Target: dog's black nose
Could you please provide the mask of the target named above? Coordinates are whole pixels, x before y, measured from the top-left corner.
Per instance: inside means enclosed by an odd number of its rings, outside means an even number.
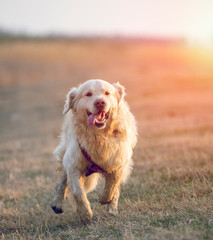
[[[102,99],[97,99],[94,103],[95,106],[100,109],[104,107],[105,105],[105,101]]]

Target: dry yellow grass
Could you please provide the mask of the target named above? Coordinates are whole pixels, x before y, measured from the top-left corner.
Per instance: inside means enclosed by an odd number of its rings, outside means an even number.
[[[4,239],[193,239],[213,239],[213,78],[213,51],[205,49],[195,49],[184,46],[160,44],[87,40],[77,41],[35,41],[0,43],[0,191],[0,236]],[[97,203],[97,196],[100,190],[88,195],[94,210],[94,219],[91,225],[85,226],[81,223],[76,214],[72,212],[70,199],[66,199],[65,214],[58,216],[51,211],[50,204],[55,191],[56,165],[51,153],[58,142],[62,117],[62,111],[65,95],[70,87],[90,78],[102,78],[111,82],[119,81],[126,86],[127,99],[138,122],[139,139],[134,156],[134,171],[129,181],[122,191],[119,208],[120,215],[116,217],[106,215],[105,208]]]

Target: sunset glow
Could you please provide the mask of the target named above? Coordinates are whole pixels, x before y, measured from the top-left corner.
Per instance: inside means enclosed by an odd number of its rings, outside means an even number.
[[[188,30],[185,34],[185,36],[189,43],[193,44],[194,45],[201,45],[207,47],[213,47],[213,18],[211,14],[205,16],[206,12],[202,15],[200,12],[200,15],[196,16],[194,16],[194,22],[190,23],[190,27],[189,25]]]

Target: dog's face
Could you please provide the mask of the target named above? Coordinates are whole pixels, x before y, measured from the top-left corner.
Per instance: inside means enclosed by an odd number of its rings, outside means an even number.
[[[95,127],[101,129],[106,127],[108,119],[112,118],[112,114],[117,110],[119,104],[123,101],[124,94],[124,88],[119,83],[113,84],[113,85],[105,81],[101,80],[90,80],[80,85],[77,89],[75,88],[71,89],[67,96],[66,103],[64,109],[64,114],[68,112],[70,108],[73,109],[73,113],[78,115],[81,120],[85,120],[90,127]]]

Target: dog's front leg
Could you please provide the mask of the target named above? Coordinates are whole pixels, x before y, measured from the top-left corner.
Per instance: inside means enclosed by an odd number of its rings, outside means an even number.
[[[109,174],[105,174],[105,187],[103,192],[101,196],[100,194],[99,201],[99,203],[103,204],[107,204],[111,202],[116,192],[118,191],[118,197],[119,199],[119,194],[120,184],[121,176],[120,171],[116,171],[114,172]]]
[[[115,192],[115,193],[111,201],[108,205],[107,209],[108,209],[109,214],[116,215],[118,214],[117,205],[118,207],[118,202],[120,194],[120,185]]]
[[[67,175],[68,185],[74,197],[76,203],[77,211],[80,216],[80,217],[83,222],[87,222],[91,220],[93,214],[91,209],[89,201],[88,201],[86,193],[84,189],[85,178],[86,177],[82,175],[79,170],[75,169],[69,169],[69,172],[68,170]]]

